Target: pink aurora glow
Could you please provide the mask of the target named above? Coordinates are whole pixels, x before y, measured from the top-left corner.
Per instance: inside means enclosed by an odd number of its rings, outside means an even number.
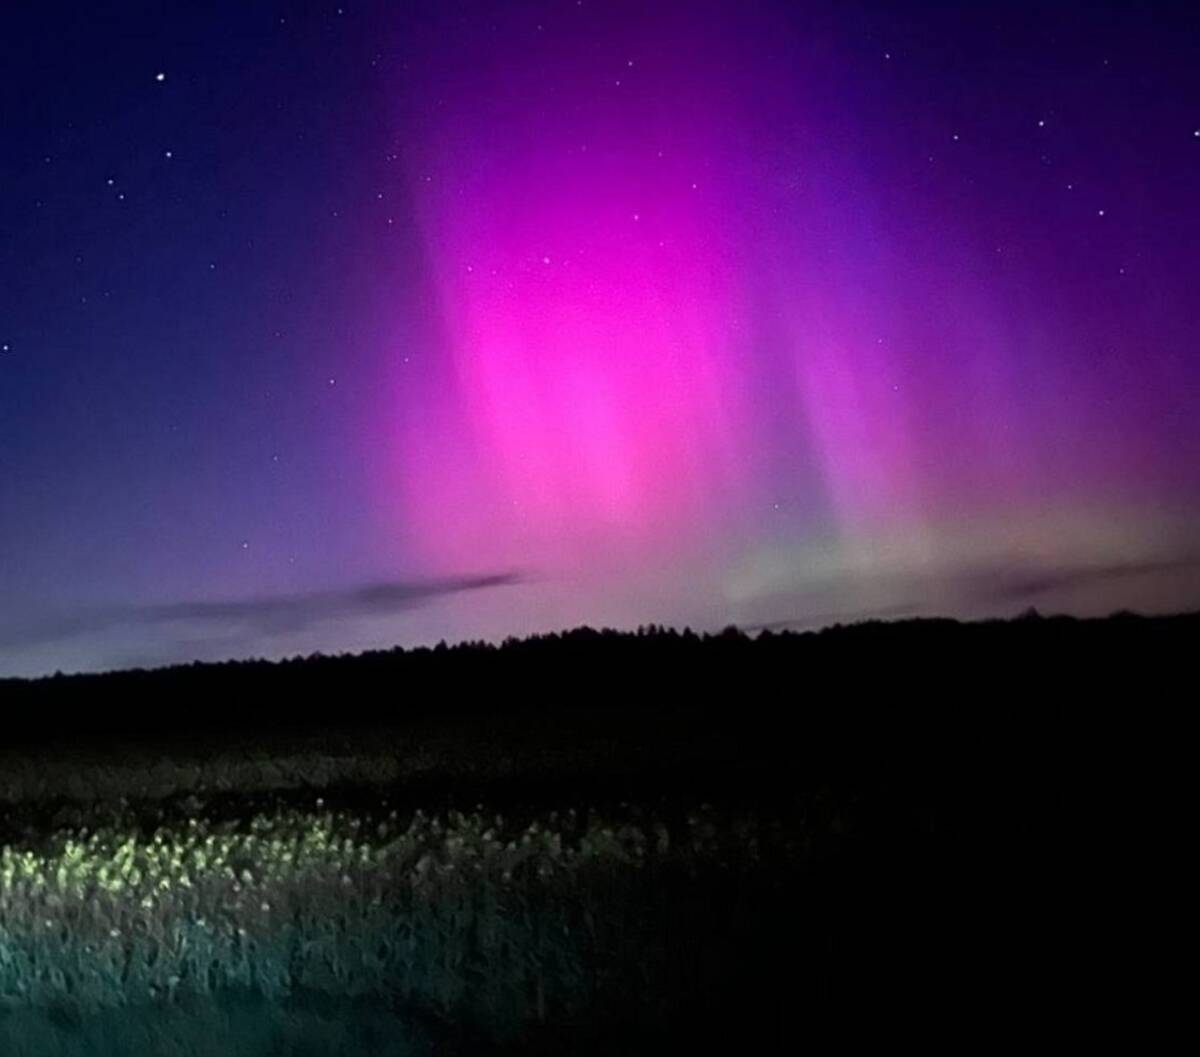
[[[407,413],[394,438],[407,553],[437,572],[514,566],[593,570],[702,553],[717,564],[788,532],[850,538],[900,523],[917,534],[942,517],[974,517],[992,507],[1134,482],[1154,453],[1105,429],[1106,395],[1120,384],[1100,365],[1079,373],[1069,351],[1081,345],[1077,322],[1043,309],[1033,330],[1016,289],[981,270],[973,224],[911,177],[901,214],[873,172],[906,173],[895,142],[876,145],[846,124],[849,104],[831,93],[841,60],[818,43],[802,46],[774,15],[742,6],[644,5],[596,36],[583,24],[537,32],[514,18],[491,30],[417,40],[403,118],[410,189],[421,232],[437,326],[418,401],[406,373]]]
[[[655,114],[635,119],[639,96],[621,97],[620,71],[632,82],[637,63],[620,63],[610,98],[590,101],[589,121],[578,122],[576,98],[500,118],[491,107],[466,106],[442,125],[414,182],[430,254],[454,401],[437,447],[451,462],[418,456],[407,471],[410,516],[428,518],[422,541],[435,561],[453,565],[512,548],[515,553],[553,563],[595,560],[598,548],[628,555],[686,545],[690,536],[708,534],[737,509],[750,466],[752,430],[744,400],[737,239],[722,223],[732,188],[722,167],[734,135],[732,119],[692,58],[654,87]],[[431,449],[426,419],[402,447],[408,458]],[[506,70],[484,92],[493,99],[520,89]]]

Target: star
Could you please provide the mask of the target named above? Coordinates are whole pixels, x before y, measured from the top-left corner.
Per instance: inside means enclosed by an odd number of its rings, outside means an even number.
[[[165,82],[166,76],[165,72],[158,72],[155,76],[155,81],[160,83]]]

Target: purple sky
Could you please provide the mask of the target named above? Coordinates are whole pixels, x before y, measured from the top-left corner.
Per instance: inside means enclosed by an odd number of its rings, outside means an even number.
[[[4,152],[0,241],[0,674],[412,644],[595,624],[817,624],[875,614],[1007,615],[1029,606],[1085,614],[1200,606],[1200,215],[1200,15],[1185,5],[960,5],[661,2],[442,3],[220,6],[185,14],[128,3],[83,19],[50,9],[16,16],[0,78],[15,127]]]

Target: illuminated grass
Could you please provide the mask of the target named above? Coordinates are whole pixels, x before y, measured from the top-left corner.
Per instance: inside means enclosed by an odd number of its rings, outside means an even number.
[[[321,809],[282,810],[236,822],[210,823],[201,813],[180,827],[141,832],[133,821],[54,832],[39,846],[7,845],[0,852],[0,1003],[9,1008],[66,1006],[85,1010],[249,989],[276,1000],[307,991],[346,996],[385,994],[402,1003],[515,1028],[526,1019],[568,1016],[584,1008],[612,981],[650,981],[672,955],[672,937],[653,933],[674,894],[702,876],[781,868],[802,858],[801,835],[756,816],[739,817],[702,806],[675,820],[647,818],[635,807],[623,817],[581,817],[576,811],[550,812],[520,824],[479,807],[472,813],[355,815]]]

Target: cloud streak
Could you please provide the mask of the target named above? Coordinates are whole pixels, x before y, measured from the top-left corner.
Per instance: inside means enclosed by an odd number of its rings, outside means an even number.
[[[828,600],[853,597],[862,580],[851,575],[832,576],[790,594],[790,605],[799,612],[776,619],[739,625],[747,632],[810,628],[875,619],[895,619],[926,615],[943,616],[999,615],[1016,605],[1048,604],[1053,608],[1071,594],[1092,593],[1103,610],[1105,598],[1110,598],[1109,613],[1125,606],[1130,590],[1168,578],[1176,583],[1185,595],[1192,584],[1191,598],[1200,599],[1200,556],[1185,554],[1158,560],[1095,562],[1059,566],[1020,561],[977,564],[956,570],[925,573],[909,570],[877,574],[870,580],[874,598],[897,598],[901,601],[831,609]],[[1073,611],[1076,607],[1068,603],[1063,611]],[[812,612],[804,613],[805,603],[812,607]]]
[[[185,601],[165,604],[111,606],[49,616],[21,625],[0,628],[0,647],[30,646],[122,630],[187,629],[205,639],[257,638],[305,631],[329,622],[388,616],[428,604],[444,596],[514,585],[527,579],[514,571],[425,581],[385,581],[348,589],[261,597],[241,600]]]
[[[1034,569],[1013,568],[988,571],[977,575],[969,581],[984,600],[1001,602],[1033,599],[1065,589],[1084,588],[1162,574],[1183,575],[1200,571],[1200,557],[1181,556],[1173,559],[1135,562],[1119,562],[1099,565],[1093,564],[1074,567]]]

